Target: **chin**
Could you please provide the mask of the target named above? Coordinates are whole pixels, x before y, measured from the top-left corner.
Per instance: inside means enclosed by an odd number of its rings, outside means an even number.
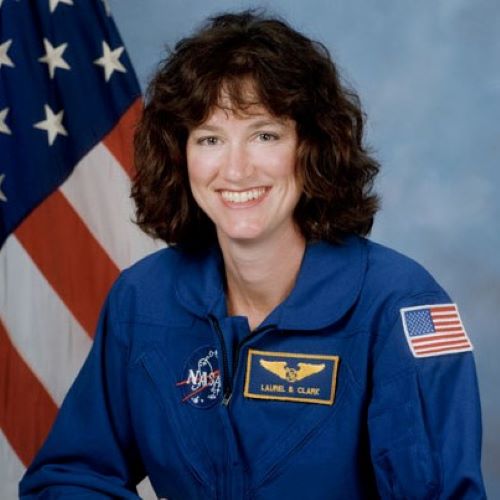
[[[259,241],[261,235],[259,234],[240,233],[236,233],[234,234],[224,234],[223,236],[226,240],[243,243],[248,243],[256,241]]]
[[[230,230],[221,230],[217,231],[219,240],[222,239],[229,241],[239,242],[243,243],[247,242],[258,241],[263,235],[263,231],[259,228],[260,229],[254,228],[234,228]]]

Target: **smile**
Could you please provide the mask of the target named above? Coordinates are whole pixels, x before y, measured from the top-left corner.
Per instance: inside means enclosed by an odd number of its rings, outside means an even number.
[[[264,187],[260,187],[244,191],[220,191],[221,196],[224,201],[231,203],[246,203],[250,201],[258,200],[264,196],[269,189]]]

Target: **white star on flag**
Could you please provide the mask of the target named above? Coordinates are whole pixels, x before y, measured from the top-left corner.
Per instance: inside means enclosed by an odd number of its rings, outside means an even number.
[[[12,39],[10,39],[0,45],[0,69],[2,66],[2,64],[8,66],[12,67],[16,66],[14,64],[8,55],[7,52],[9,49],[12,42]]]
[[[1,186],[4,180],[5,176],[5,174],[0,174],[0,201],[6,202],[8,201],[7,198],[1,189]]]
[[[46,119],[35,124],[34,123],[34,127],[41,130],[45,130],[48,134],[48,138],[49,146],[53,144],[58,134],[62,135],[67,136],[68,134],[62,123],[63,115],[65,110],[61,110],[59,113],[55,114],[47,104],[44,106]]]
[[[51,43],[44,37],[45,55],[37,60],[47,64],[49,69],[50,78],[53,80],[56,68],[67,69],[67,70],[71,69],[67,62],[62,57],[64,52],[68,45],[67,43],[63,43],[57,47],[53,47]]]
[[[49,0],[49,2],[50,12],[53,13],[57,7],[59,3],[62,3],[68,5],[73,5],[73,0]]]
[[[8,107],[0,111],[0,133],[9,134],[10,136],[11,132],[11,131],[5,121],[7,115],[9,111]]]
[[[95,60],[94,63],[103,67],[104,69],[106,82],[109,80],[114,71],[126,72],[125,67],[120,63],[119,59],[124,49],[123,45],[113,50],[112,51],[106,41],[102,41],[103,52],[103,56]]]

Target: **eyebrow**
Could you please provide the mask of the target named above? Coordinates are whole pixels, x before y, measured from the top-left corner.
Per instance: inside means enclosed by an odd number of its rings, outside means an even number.
[[[283,126],[285,121],[285,120],[277,118],[273,119],[263,119],[253,123],[250,127],[251,128],[255,129],[268,126],[275,126],[273,125]]]
[[[273,126],[283,126],[285,120],[277,118],[275,119],[265,119],[259,120],[250,124],[249,127],[251,129],[257,129],[262,127]],[[201,130],[213,132],[218,132],[224,128],[216,125],[202,124],[194,128],[194,130]]]
[[[205,131],[216,132],[220,130],[222,128],[220,127],[206,124],[202,124],[198,126],[197,126],[192,129],[194,131],[201,131],[201,130]]]

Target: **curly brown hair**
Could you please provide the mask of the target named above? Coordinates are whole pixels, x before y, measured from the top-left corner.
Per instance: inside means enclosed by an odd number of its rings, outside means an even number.
[[[214,107],[220,104],[222,88],[234,109],[243,111],[253,103],[248,103],[248,80],[252,82],[258,102],[275,116],[295,119],[298,134],[297,173],[304,190],[294,213],[295,221],[306,239],[339,242],[348,234],[367,235],[371,229],[378,206],[378,197],[372,193],[373,181],[380,167],[377,161],[369,155],[363,144],[364,118],[358,96],[343,84],[328,51],[321,43],[311,40],[293,29],[284,21],[251,11],[214,16],[193,36],[182,39],[162,63],[147,90],[144,112],[135,134],[135,161],[137,172],[131,191],[137,207],[137,222],[145,232],[170,244],[177,244],[193,248],[205,248],[217,238],[214,225],[195,202],[190,190],[186,161],[186,142],[190,130],[204,121]]]

